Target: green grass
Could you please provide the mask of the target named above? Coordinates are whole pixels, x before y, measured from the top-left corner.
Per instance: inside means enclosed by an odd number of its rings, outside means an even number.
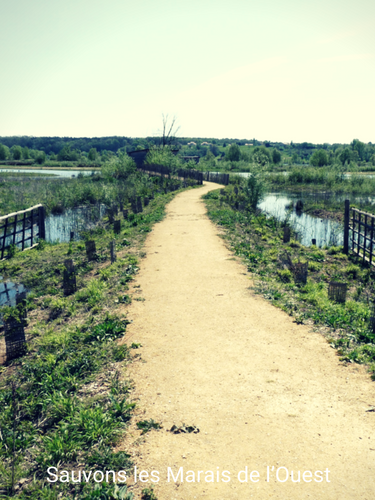
[[[138,171],[133,167],[125,167],[118,178],[111,176],[111,172],[105,173],[98,172],[92,175],[84,175],[76,178],[42,179],[24,178],[23,176],[18,179],[4,177],[0,185],[0,216],[22,210],[38,204],[44,204],[47,213],[60,213],[67,209],[85,205],[92,205],[101,203],[110,206],[115,203],[123,203],[126,208],[130,208],[130,199],[135,196],[149,197],[157,191],[178,182],[158,177],[151,177]]]
[[[157,195],[141,214],[131,215],[127,221],[123,220],[120,234],[114,234],[112,225],[105,219],[94,229],[83,236],[96,241],[98,260],[87,262],[84,241],[67,244],[42,244],[35,249],[23,252],[17,251],[12,258],[0,262],[0,274],[5,278],[24,285],[32,291],[27,298],[28,326],[26,330],[27,354],[0,367],[0,498],[8,498],[11,493],[11,476],[14,444],[16,499],[57,499],[60,493],[62,499],[131,498],[131,493],[112,484],[87,484],[59,483],[59,488],[47,481],[46,469],[53,466],[70,471],[76,470],[84,463],[84,469],[129,470],[132,464],[129,456],[124,452],[115,453],[112,449],[126,429],[135,404],[129,398],[130,385],[123,370],[132,358],[131,349],[123,341],[117,342],[126,334],[126,305],[132,300],[128,285],[138,271],[142,245],[153,224],[163,219],[165,206],[175,193]],[[64,263],[67,255],[74,260],[77,273],[77,292],[65,297],[62,286]],[[117,259],[114,265],[110,263],[109,244],[113,239],[116,243]],[[15,316],[18,311],[14,308],[4,308],[3,313]],[[14,402],[12,395],[12,382],[16,384],[16,397]],[[28,480],[18,489],[20,479]],[[16,415],[16,428],[14,429],[14,411]],[[142,189],[142,182],[136,189]]]
[[[161,427],[161,425],[153,420],[154,419],[149,419],[151,420],[148,420],[137,422],[137,425],[138,429],[142,430],[142,434],[144,434],[148,432],[153,429],[160,429]]]
[[[368,364],[370,368],[375,374],[375,335],[370,324],[370,303],[374,299],[375,273],[372,268],[362,266],[356,257],[343,255],[341,247],[318,249],[314,246],[304,247],[292,240],[287,244],[282,243],[283,229],[278,221],[261,213],[248,212],[240,212],[225,202],[220,206],[220,198],[217,191],[206,196],[206,201],[209,217],[217,224],[226,229],[225,238],[235,254],[242,258],[255,279],[255,290],[274,305],[282,309],[295,318],[298,323],[313,324],[326,327],[326,335],[332,345],[339,348],[339,353],[343,361],[352,361]],[[293,261],[308,262],[308,279],[306,285],[295,285],[292,273],[281,265],[280,260],[286,250]],[[339,281],[347,284],[348,290],[346,304],[333,303],[328,297],[328,285],[330,281]]]
[[[294,166],[284,174],[282,173],[271,173],[268,178],[268,182],[273,190],[284,191],[290,191],[300,193],[304,203],[304,211],[312,214],[323,215],[340,220],[343,220],[344,203],[342,199],[338,199],[337,195],[341,195],[341,198],[353,199],[351,205],[371,213],[375,213],[375,206],[368,200],[368,196],[372,196],[375,190],[375,178],[358,175],[354,172],[349,178],[343,178],[343,172],[339,171],[332,167],[327,167],[315,168],[307,166]],[[310,196],[303,196],[305,191]],[[315,197],[310,195],[315,193]]]

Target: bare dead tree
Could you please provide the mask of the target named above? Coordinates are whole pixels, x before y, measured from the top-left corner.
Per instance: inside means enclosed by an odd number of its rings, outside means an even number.
[[[163,124],[161,142],[161,147],[169,146],[173,145],[176,141],[176,136],[180,128],[176,123],[176,115],[170,121],[168,114],[166,115],[163,114],[162,117]]]

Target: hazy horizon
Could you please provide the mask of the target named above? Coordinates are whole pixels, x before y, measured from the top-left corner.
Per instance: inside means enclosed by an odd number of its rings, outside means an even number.
[[[266,0],[262,2],[235,0],[231,2],[203,0],[186,3],[167,0],[157,3],[146,0],[140,3],[118,0],[12,1],[0,0],[3,23],[0,35],[0,58],[3,70],[0,80],[1,109],[0,136],[69,137],[106,137],[111,136],[144,137],[158,135],[162,122],[162,113],[177,117],[182,137],[268,140],[272,142],[350,143],[355,137],[366,143],[375,141],[373,121],[375,106],[373,95],[375,79],[375,35],[372,28],[375,17],[375,3],[369,0],[347,1],[330,0],[309,2]]]

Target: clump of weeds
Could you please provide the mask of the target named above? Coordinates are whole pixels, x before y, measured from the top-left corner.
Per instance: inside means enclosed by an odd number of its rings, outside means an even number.
[[[371,325],[372,307],[375,296],[375,272],[354,256],[343,254],[343,246],[334,246],[329,248],[303,247],[293,236],[289,243],[283,243],[283,228],[279,221],[257,210],[247,210],[241,211],[234,209],[235,199],[217,191],[217,195],[205,196],[208,214],[212,221],[225,229],[224,237],[235,254],[241,258],[253,276],[255,291],[295,318],[296,323],[315,325],[322,331],[326,331],[336,340],[329,343],[336,348],[343,361],[367,364],[375,374],[375,335]],[[329,298],[328,291],[330,281],[338,281],[347,284],[346,303],[337,303]],[[292,266],[297,262],[308,262],[308,276],[306,285],[295,283],[293,271],[285,257],[286,253]],[[231,185],[224,189],[231,191]],[[362,284],[357,286],[359,278]]]

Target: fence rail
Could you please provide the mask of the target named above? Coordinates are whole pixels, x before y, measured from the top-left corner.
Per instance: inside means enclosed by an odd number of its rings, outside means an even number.
[[[360,210],[350,206],[349,200],[345,200],[344,233],[344,253],[349,253],[349,247],[351,247],[351,251],[362,258],[363,262],[367,262],[371,264],[375,265],[374,259],[375,241],[375,215]]]
[[[189,179],[196,180],[198,184],[202,184],[203,180],[203,176],[202,172],[197,171],[193,170],[183,169],[179,169],[173,173],[171,171],[168,167],[160,165],[144,165],[141,167],[137,167],[137,169],[146,173],[150,175],[158,175],[170,178],[179,178],[184,180]]]
[[[227,185],[229,184],[229,174],[222,173],[204,172],[203,175],[203,179],[208,182],[212,182]]]
[[[0,261],[4,258],[5,251],[13,245],[22,249],[34,247],[38,239],[45,239],[45,209],[43,205],[39,204],[25,210],[13,213],[0,217]]]
[[[185,169],[179,169],[172,173],[168,167],[160,165],[145,165],[136,168],[141,171],[142,171],[151,175],[159,175],[170,178],[179,178],[184,180],[189,179],[196,180],[198,184],[202,184],[204,180],[209,182],[213,182],[225,185],[229,185],[229,174],[222,173],[204,172],[199,171],[195,170]]]

